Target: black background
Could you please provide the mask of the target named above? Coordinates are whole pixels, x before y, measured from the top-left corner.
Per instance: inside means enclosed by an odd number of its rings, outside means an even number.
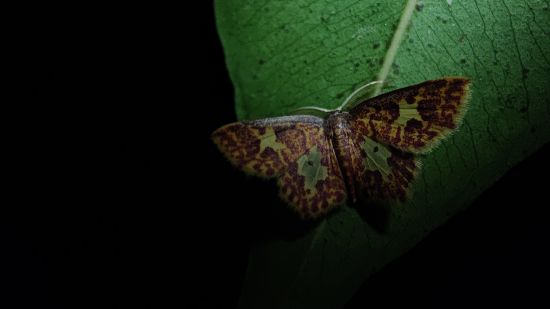
[[[206,4],[193,7],[99,7],[83,10],[67,19],[46,19],[48,27],[39,31],[30,55],[37,55],[33,78],[39,82],[29,91],[39,98],[26,107],[33,126],[19,128],[25,139],[17,139],[12,165],[17,170],[7,188],[16,198],[6,205],[0,223],[0,303],[16,307],[82,308],[87,307],[124,307],[155,308],[167,306],[236,307],[250,245],[269,237],[292,237],[306,229],[282,210],[269,206],[264,209],[255,206],[276,193],[274,185],[249,179],[231,168],[210,142],[209,135],[217,127],[235,120],[233,90],[225,67],[223,52],[216,31],[212,5]],[[368,280],[349,302],[347,308],[399,305],[437,307],[453,305],[531,303],[547,301],[543,294],[548,289],[547,206],[548,145],[534,155],[512,169],[468,209],[434,232],[418,246]],[[292,227],[280,228],[280,221]]]

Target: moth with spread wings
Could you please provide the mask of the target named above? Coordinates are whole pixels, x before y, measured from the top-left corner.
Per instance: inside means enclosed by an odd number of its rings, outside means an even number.
[[[316,218],[349,201],[367,203],[371,201],[404,200],[408,197],[412,183],[419,168],[417,155],[426,153],[458,127],[465,112],[469,97],[469,80],[461,77],[445,77],[392,91],[361,102],[347,111],[342,111],[347,104],[362,100],[355,91],[339,108],[332,110],[313,108],[329,113],[325,119],[314,116],[287,116],[228,124],[216,130],[212,135],[213,141],[232,164],[248,174],[267,179],[276,178],[279,186],[280,197],[304,218]]]

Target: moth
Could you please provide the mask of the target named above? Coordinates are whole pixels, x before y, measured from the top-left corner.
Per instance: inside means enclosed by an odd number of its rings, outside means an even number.
[[[323,118],[311,115],[295,115],[231,123],[212,132],[212,139],[231,164],[248,174],[267,179],[277,178],[280,198],[303,218],[315,219],[350,201],[354,203],[383,202],[393,200],[404,201],[410,197],[411,186],[419,169],[419,155],[427,153],[447,136],[458,128],[466,111],[470,92],[470,81],[465,77],[444,77],[399,89],[368,99],[360,95],[361,91],[372,83],[362,86],[346,99],[341,106],[333,110],[316,107],[305,107],[328,114]]]

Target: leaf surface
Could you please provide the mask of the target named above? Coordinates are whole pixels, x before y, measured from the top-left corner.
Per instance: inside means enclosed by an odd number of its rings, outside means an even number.
[[[332,308],[343,306],[368,276],[412,247],[430,232],[467,206],[510,168],[550,140],[550,3],[541,0],[462,1],[426,0],[418,2],[389,72],[390,87],[385,87],[382,92],[445,76],[466,76],[472,79],[472,95],[470,108],[459,131],[422,159],[423,169],[415,184],[413,199],[408,203],[391,206],[388,229],[382,233],[369,224],[353,209],[347,207],[324,220],[306,235],[293,240],[272,240],[253,248],[239,304],[245,308],[301,308],[305,307]],[[219,33],[225,50],[227,66],[235,88],[237,114],[241,120],[286,115],[298,107],[311,105],[334,109],[357,86],[378,76],[405,6],[404,2],[363,0],[313,1],[224,0],[216,2],[216,14]]]

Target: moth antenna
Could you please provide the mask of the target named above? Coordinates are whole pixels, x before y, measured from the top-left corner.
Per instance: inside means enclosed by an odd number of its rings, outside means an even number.
[[[348,104],[354,99],[357,94],[365,89],[374,85],[379,84],[385,83],[385,81],[379,80],[377,81],[373,81],[365,84],[361,86],[352,92],[346,99],[338,108],[334,109],[329,109],[313,106],[307,106],[296,109],[293,111],[308,110],[313,110],[325,113],[330,113],[338,111],[340,111]]]
[[[304,110],[313,110],[322,112],[326,113],[330,113],[335,111],[337,111],[333,109],[329,109],[313,106],[304,106],[306,107],[301,107],[297,109],[295,109],[295,111]]]
[[[341,111],[348,103],[352,101],[357,94],[363,90],[376,84],[381,84],[385,82],[383,80],[379,80],[377,81],[373,81],[365,84],[361,86],[351,93],[344,101],[336,110]]]

